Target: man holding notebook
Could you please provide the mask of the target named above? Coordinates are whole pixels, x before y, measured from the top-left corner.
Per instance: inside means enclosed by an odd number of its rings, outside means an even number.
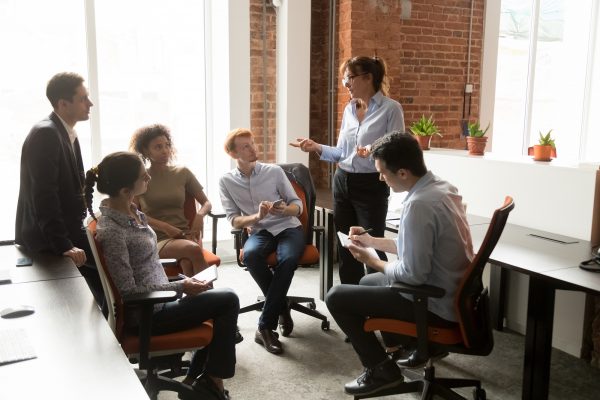
[[[265,296],[265,304],[262,311],[255,336],[255,341],[264,346],[267,351],[274,354],[282,353],[283,349],[275,330],[279,321],[281,331],[284,336],[288,336],[294,327],[286,299],[287,293],[300,258],[304,250],[304,236],[301,224],[298,218],[302,211],[302,203],[281,167],[271,164],[258,163],[253,134],[247,129],[236,129],[229,133],[225,142],[225,151],[236,161],[237,167],[220,178],[220,195],[223,207],[228,219],[234,228],[249,230],[249,237],[244,246],[244,261],[251,275]],[[273,252],[277,253],[277,265],[272,269],[267,266],[266,258]]]
[[[457,320],[453,305],[454,294],[465,271],[473,257],[472,241],[461,197],[455,187],[439,178],[426,168],[421,149],[412,135],[395,132],[378,139],[373,145],[371,152],[381,179],[395,192],[408,192],[403,204],[397,240],[378,238],[364,233],[364,227],[350,227],[348,248],[354,257],[379,272],[362,277],[359,285],[339,285],[332,288],[327,295],[326,302],[331,314],[350,340],[365,369],[359,377],[345,385],[345,392],[352,395],[368,395],[403,384],[403,377],[399,367],[386,353],[382,345],[373,332],[365,332],[363,326],[366,318],[375,316],[414,322],[412,295],[399,295],[388,287],[392,282],[402,282],[413,285],[427,284],[443,288],[446,294],[441,298],[430,298],[428,305],[428,319],[435,322],[435,326],[454,326]],[[398,254],[397,260],[386,262],[373,255],[368,248]],[[411,344],[403,337],[385,335],[384,340],[386,346]],[[397,362],[406,367],[417,367],[420,359],[413,357]]]

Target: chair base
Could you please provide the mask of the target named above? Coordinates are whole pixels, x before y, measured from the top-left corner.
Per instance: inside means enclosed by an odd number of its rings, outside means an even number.
[[[292,310],[302,313],[321,320],[321,330],[328,331],[330,327],[330,323],[325,315],[316,310],[316,304],[314,298],[291,296],[287,296],[288,307]],[[259,311],[263,308],[265,301],[263,296],[259,296],[256,303],[240,308],[239,314],[251,311]],[[307,303],[308,307],[301,304],[302,303]]]
[[[473,399],[478,400],[486,400],[486,395],[485,390],[481,388],[481,381],[472,379],[446,378],[435,378],[435,366],[426,366],[422,372],[415,370],[403,369],[402,374],[409,380],[403,384],[393,388],[375,392],[368,395],[359,395],[353,396],[355,400],[409,393],[421,393],[421,400],[432,400],[434,395],[449,400],[467,400],[466,398],[453,391],[453,388],[474,387],[473,394]]]

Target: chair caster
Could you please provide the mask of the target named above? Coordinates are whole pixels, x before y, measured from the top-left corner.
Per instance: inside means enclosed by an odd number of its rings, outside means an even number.
[[[486,393],[484,389],[482,388],[477,388],[473,389],[473,399],[476,400],[486,400]]]
[[[330,322],[326,320],[327,321],[322,321],[321,325],[321,329],[324,331],[329,331],[330,327]]]

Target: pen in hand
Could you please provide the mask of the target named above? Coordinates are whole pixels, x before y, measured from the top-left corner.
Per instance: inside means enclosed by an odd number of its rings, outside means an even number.
[[[374,229],[371,228],[367,229],[362,232],[355,235],[355,236],[359,236],[364,234],[372,232],[373,230]]]

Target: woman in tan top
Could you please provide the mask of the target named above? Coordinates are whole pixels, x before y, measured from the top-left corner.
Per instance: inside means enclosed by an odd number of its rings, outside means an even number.
[[[145,193],[136,197],[136,202],[146,215],[150,226],[156,231],[158,243],[159,257],[164,258],[174,258],[180,261],[184,274],[190,276],[200,271],[207,266],[202,253],[203,219],[213,207],[203,191],[202,186],[191,171],[185,167],[170,165],[175,155],[170,131],[165,125],[155,124],[139,128],[133,135],[130,145],[131,150],[137,152],[145,162],[149,161],[150,165],[147,171],[152,178]],[[188,221],[184,214],[184,205],[186,193],[194,197],[201,207],[197,212],[190,229]]]

